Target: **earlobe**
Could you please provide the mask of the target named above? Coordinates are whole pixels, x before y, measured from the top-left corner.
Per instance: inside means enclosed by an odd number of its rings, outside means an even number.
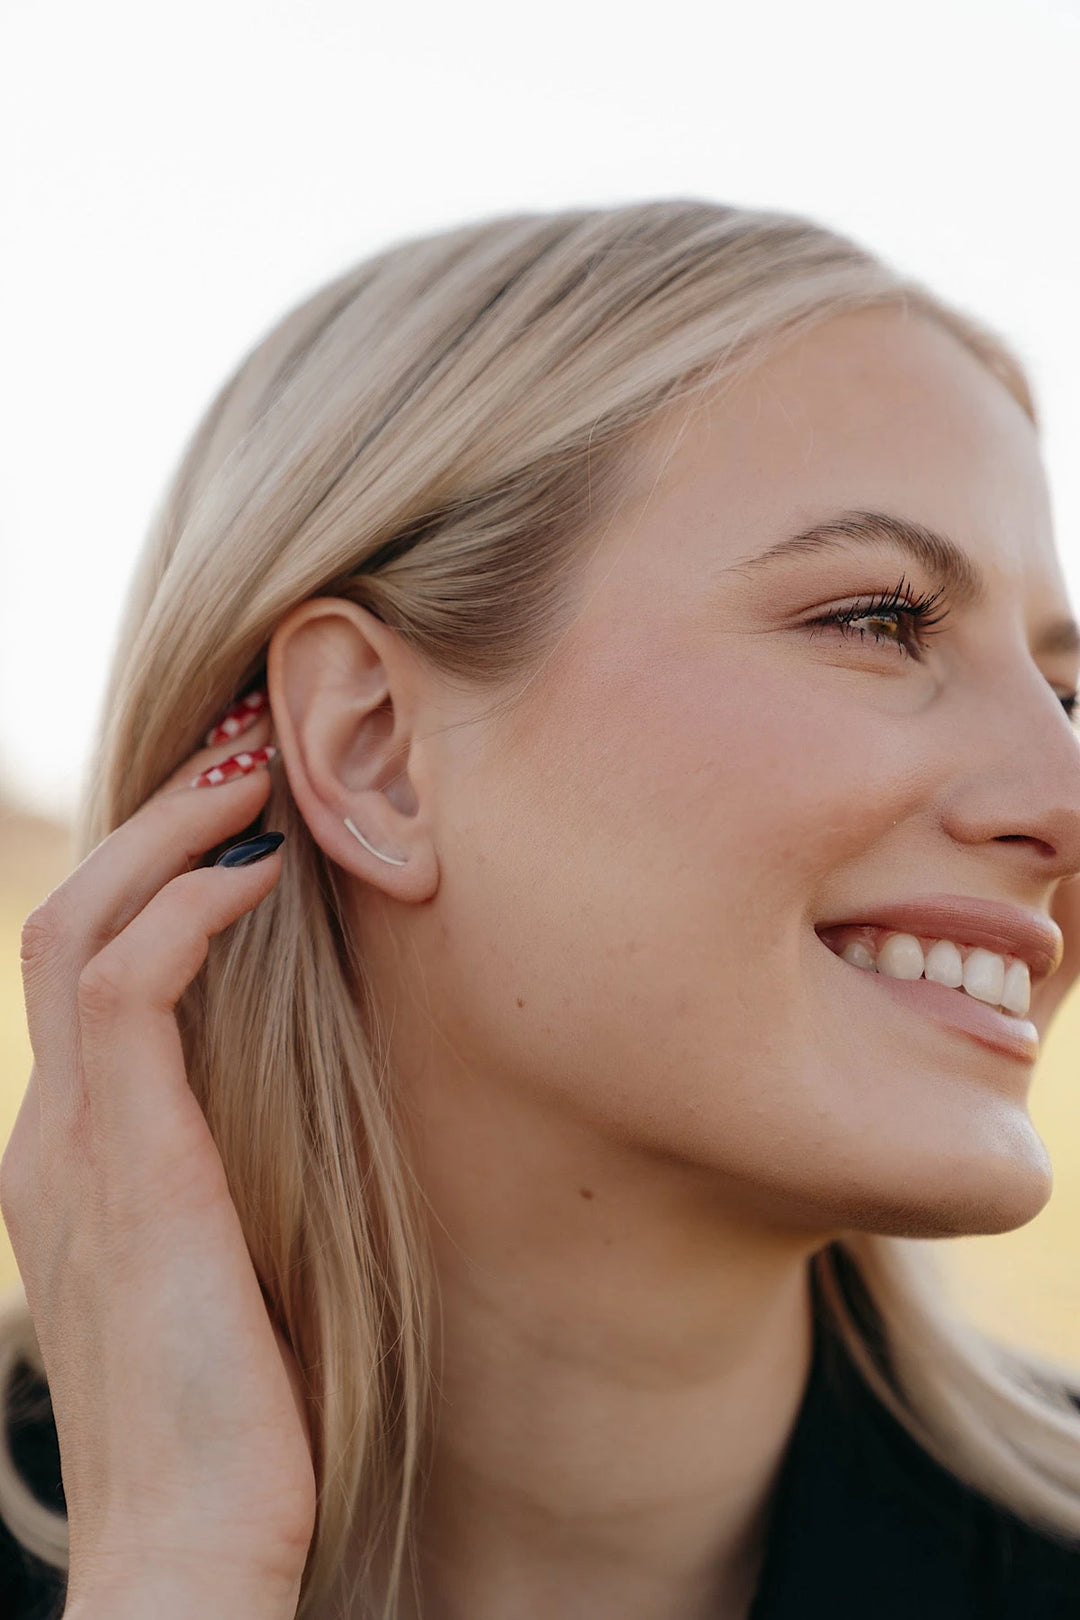
[[[344,598],[324,597],[302,602],[279,623],[267,652],[267,682],[281,762],[296,804],[315,840],[333,861],[395,898],[409,901],[430,898],[438,888],[438,864],[415,779],[420,765],[414,733],[418,675],[409,651],[394,631],[359,605]]]

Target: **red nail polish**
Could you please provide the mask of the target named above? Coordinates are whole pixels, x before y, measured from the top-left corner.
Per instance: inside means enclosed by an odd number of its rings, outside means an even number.
[[[277,755],[277,749],[269,744],[264,747],[248,752],[241,752],[208,769],[192,780],[189,785],[193,787],[200,787],[218,785],[250,772],[260,766],[267,763]]]
[[[249,693],[226,712],[218,724],[208,732],[204,741],[205,746],[212,747],[231,740],[254,725],[267,706],[267,692],[261,688]]]

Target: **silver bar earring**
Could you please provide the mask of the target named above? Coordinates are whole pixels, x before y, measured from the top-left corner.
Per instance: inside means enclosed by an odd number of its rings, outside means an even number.
[[[343,822],[353,835],[360,841],[363,846],[380,859],[391,864],[402,865],[407,864],[407,859],[399,859],[383,854],[374,848],[359,831],[350,818],[346,817]]]

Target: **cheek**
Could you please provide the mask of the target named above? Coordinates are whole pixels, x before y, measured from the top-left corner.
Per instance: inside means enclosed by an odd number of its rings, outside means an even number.
[[[915,1036],[912,1045],[881,1045],[877,1014],[857,1013],[836,990],[835,965],[810,928],[817,895],[844,865],[881,852],[895,826],[916,812],[928,789],[909,762],[915,742],[902,717],[874,712],[868,685],[821,667],[796,684],[738,648],[726,662],[703,668],[627,657],[563,701],[547,696],[517,747],[493,749],[449,817],[461,846],[444,841],[445,867],[425,957],[424,997],[483,1102],[476,1114],[489,1134],[523,1105],[601,1129],[605,1136],[729,1174],[735,1186],[765,1189],[778,1208],[842,1210],[845,1224],[872,1210],[883,1230],[911,1230],[913,1203],[958,1200],[963,1209],[925,1217],[950,1229],[990,1187],[1046,1197],[1029,1126],[990,1089],[970,1084],[982,1072],[976,1050],[950,1058],[961,1084],[943,1084],[940,1047]],[[443,1086],[454,1107],[468,1111],[460,1093]]]
[[[910,719],[874,708],[871,677],[821,664],[797,666],[765,639],[733,639],[707,657],[655,641],[647,647],[610,637],[570,679],[549,683],[511,749],[493,749],[478,803],[463,818],[488,851],[468,888],[466,931],[495,950],[504,969],[511,960],[550,1011],[588,994],[610,1004],[651,999],[659,1013],[679,1009],[688,973],[722,974],[732,992],[747,975],[747,962],[768,959],[785,977],[799,970],[811,912],[823,884],[884,840],[924,793],[901,733]]]
[[[691,909],[701,900],[744,922],[776,906],[805,908],[813,885],[887,835],[921,792],[907,747],[900,746],[904,719],[876,711],[849,672],[818,666],[794,681],[786,664],[764,646],[737,646],[726,658],[680,665],[670,660],[633,684],[640,698],[615,688],[578,735],[579,753],[568,765],[596,824],[607,830],[606,857],[633,884],[645,882]]]
[[[773,651],[736,644],[725,659],[689,660],[623,647],[574,686],[547,693],[513,751],[493,751],[494,777],[484,774],[482,796],[458,822],[471,828],[448,920],[453,932],[453,1004],[465,1010],[469,983],[494,999],[478,1013],[490,1034],[502,1025],[500,1063],[525,1039],[550,1074],[561,1031],[580,1056],[590,1044],[593,1075],[602,1068],[602,1043],[621,1028],[670,1042],[671,1022],[708,1003],[713,1030],[729,1021],[728,1007],[775,1022],[775,998],[803,980],[808,914],[821,883],[884,836],[901,815],[910,784],[897,768],[897,743],[884,716],[876,727],[862,699],[830,669],[795,685]]]

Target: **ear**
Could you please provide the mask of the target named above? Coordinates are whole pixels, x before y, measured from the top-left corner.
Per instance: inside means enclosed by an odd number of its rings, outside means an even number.
[[[341,597],[310,598],[293,609],[276,628],[267,652],[267,686],[277,746],[293,797],[319,847],[338,865],[401,901],[429,900],[438,888],[439,868],[426,808],[431,790],[423,766],[428,763],[414,730],[421,695],[420,670],[412,651],[393,630],[361,606]],[[373,848],[404,864],[390,864],[369,851],[344,823],[347,816]]]

